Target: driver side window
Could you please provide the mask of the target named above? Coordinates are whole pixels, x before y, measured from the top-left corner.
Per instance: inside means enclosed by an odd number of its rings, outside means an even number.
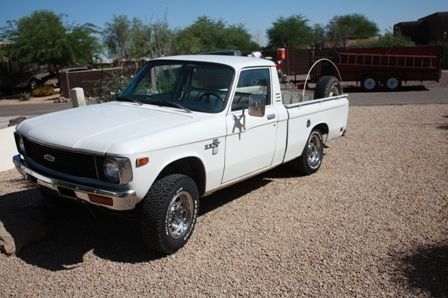
[[[233,111],[240,110],[248,108],[249,102],[249,97],[252,95],[261,95],[266,97],[266,105],[270,105],[270,78],[269,69],[266,68],[262,69],[255,69],[245,70],[241,72],[238,83],[234,98],[232,104],[231,110]]]

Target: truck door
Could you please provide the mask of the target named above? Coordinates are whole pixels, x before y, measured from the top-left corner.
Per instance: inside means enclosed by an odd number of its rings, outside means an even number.
[[[272,99],[269,68],[255,68],[241,71],[238,83],[232,103],[231,109],[226,118],[226,126],[227,130],[226,139],[226,144],[225,167],[223,177],[223,183],[248,175],[271,165],[276,145],[278,114],[275,108],[272,104]],[[255,117],[248,114],[249,97],[252,95],[261,95],[266,97],[266,112],[264,117]]]

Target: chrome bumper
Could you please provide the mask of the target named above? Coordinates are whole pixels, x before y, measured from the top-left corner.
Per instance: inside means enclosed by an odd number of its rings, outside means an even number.
[[[13,162],[18,171],[22,174],[24,178],[41,187],[45,187],[57,192],[59,195],[73,199],[79,199],[95,205],[103,206],[104,207],[115,210],[129,210],[134,209],[139,200],[138,199],[135,190],[128,190],[118,191],[109,189],[97,188],[51,177],[45,175],[37,172],[35,170],[31,169],[27,162],[20,157],[20,155],[15,155],[13,158]],[[105,204],[93,202],[89,196],[89,195],[93,195],[111,199],[112,204]],[[67,195],[67,193],[74,194],[72,195]]]

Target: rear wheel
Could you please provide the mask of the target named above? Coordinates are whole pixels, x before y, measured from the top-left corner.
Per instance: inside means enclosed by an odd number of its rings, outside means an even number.
[[[392,75],[387,78],[384,85],[388,91],[396,91],[400,89],[401,87],[402,82],[400,78],[397,76]]]
[[[322,163],[323,159],[323,152],[324,144],[321,132],[314,128],[311,132],[301,156],[294,160],[291,164],[294,170],[300,174],[305,175],[309,175],[314,173],[318,171]]]
[[[177,174],[173,174],[157,180],[151,187],[143,202],[141,218],[142,236],[147,245],[153,250],[168,254],[174,253],[185,245],[190,237],[194,229],[198,213],[199,201],[198,189],[194,181],[188,176]]]
[[[367,76],[362,79],[361,84],[362,88],[366,91],[373,91],[377,89],[378,87],[378,82],[376,78],[372,76]]]

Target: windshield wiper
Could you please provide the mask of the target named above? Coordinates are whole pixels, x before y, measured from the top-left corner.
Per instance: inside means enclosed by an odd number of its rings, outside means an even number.
[[[127,101],[137,103],[139,105],[143,105],[141,104],[143,103],[138,100],[134,98],[127,96],[119,96],[118,95],[117,100],[122,101]]]
[[[171,101],[164,101],[154,100],[147,103],[150,104],[161,106],[166,106],[178,108],[183,110],[189,113],[191,113],[191,110],[187,108],[181,104],[177,102]]]

